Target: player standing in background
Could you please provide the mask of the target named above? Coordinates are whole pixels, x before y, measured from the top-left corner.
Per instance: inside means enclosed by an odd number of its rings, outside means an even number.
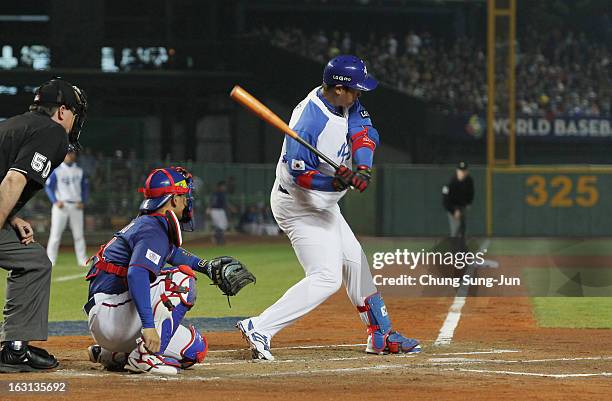
[[[140,207],[140,214],[103,246],[93,258],[86,279],[90,282],[88,300],[84,307],[92,337],[99,343],[88,348],[90,360],[101,364],[110,370],[121,370],[126,363],[131,371],[161,374],[177,374],[182,369],[202,361],[206,354],[208,346],[206,340],[193,326],[185,327],[180,323],[196,300],[196,278],[194,270],[205,274],[228,295],[234,295],[244,286],[256,280],[239,261],[230,257],[221,257],[208,261],[201,259],[182,248],[182,230],[193,231],[192,175],[180,166],[152,170],[140,192],[144,193],[145,198]],[[174,267],[164,269],[166,262]]]
[[[51,173],[46,182],[45,191],[52,205],[50,234],[47,246],[47,254],[52,264],[55,265],[62,234],[69,220],[78,265],[85,266],[88,258],[86,254],[86,245],[83,231],[84,219],[84,206],[87,201],[89,191],[87,178],[82,168],[77,165],[76,161],[77,157],[76,152],[70,151],[66,156],[63,163]]]
[[[216,185],[216,190],[211,196],[209,208],[209,213],[211,217],[214,234],[214,241],[217,245],[221,245],[225,244],[225,232],[228,228],[228,221],[227,212],[228,206],[226,189],[226,185],[225,181],[219,181]]]
[[[344,282],[349,297],[367,328],[368,335],[366,352],[378,354],[420,351],[419,342],[393,331],[383,299],[374,286],[366,255],[341,213],[337,203],[351,186],[362,192],[367,188],[370,179],[374,152],[379,139],[368,113],[358,101],[361,92],[373,90],[378,82],[368,74],[364,62],[355,56],[341,55],[331,60],[324,69],[323,85],[314,89],[294,109],[289,125],[300,136],[341,166],[336,170],[296,141],[286,136],[276,171],[276,179],[271,194],[271,205],[274,216],[280,227],[288,236],[306,275],[303,279],[292,287],[275,303],[258,316],[239,321],[237,326],[247,341],[255,359],[274,360],[270,350],[270,339],[279,331],[315,308],[337,291]],[[351,171],[351,164],[356,165],[356,172]]]
[[[458,245],[461,250],[467,250],[466,237],[466,219],[467,209],[472,204],[474,197],[474,186],[472,178],[469,174],[467,163],[461,161],[458,164],[455,172],[449,181],[449,183],[442,188],[443,200],[444,207],[447,211],[450,231],[450,237],[458,239],[459,243]]]
[[[78,88],[60,79],[53,79],[37,89],[29,112],[8,119],[0,124],[0,267],[10,272],[7,279],[6,296],[0,356],[0,372],[22,372],[54,368],[60,363],[44,349],[27,345],[29,341],[46,340],[48,335],[48,315],[51,275],[51,263],[43,247],[34,241],[32,225],[15,215],[43,186],[50,173],[63,161],[68,149],[79,150],[79,136],[86,118],[87,102],[83,92]]]

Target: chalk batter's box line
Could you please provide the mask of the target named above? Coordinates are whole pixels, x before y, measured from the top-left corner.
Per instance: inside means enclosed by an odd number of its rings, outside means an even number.
[[[225,379],[271,377],[315,375],[319,374],[346,373],[377,370],[381,371],[403,369],[412,369],[427,368],[448,365],[462,365],[470,363],[526,363],[563,361],[598,360],[612,360],[612,356],[600,356],[596,357],[554,358],[523,360],[462,360],[454,360],[450,357],[447,363],[440,363],[439,358],[422,363],[414,364],[409,363],[401,364],[379,364],[371,366],[358,367],[315,369],[283,372],[253,373],[234,373],[222,376],[206,377],[168,377],[164,380],[179,380],[216,381]],[[456,367],[442,369],[440,371],[468,373],[474,373],[500,375],[513,375],[561,379],[566,378],[584,378],[612,376],[612,372],[582,373],[584,372],[568,373],[527,372],[487,369],[473,369]],[[87,377],[100,376],[99,374],[85,373],[72,370],[60,370],[49,374],[54,376],[73,377]],[[147,375],[128,375],[122,377],[135,380],[160,380],[159,376]],[[117,375],[109,372],[105,375]],[[274,364],[278,362],[270,362]]]

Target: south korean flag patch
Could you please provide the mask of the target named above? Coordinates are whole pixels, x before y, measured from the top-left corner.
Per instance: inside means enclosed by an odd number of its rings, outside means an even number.
[[[305,162],[302,160],[291,159],[291,169],[295,171],[304,171],[305,169]]]

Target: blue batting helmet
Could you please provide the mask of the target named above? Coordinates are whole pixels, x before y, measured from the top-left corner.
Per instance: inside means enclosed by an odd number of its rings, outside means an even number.
[[[328,62],[324,70],[323,77],[323,83],[330,85],[340,85],[363,91],[369,91],[374,89],[378,86],[378,81],[368,74],[364,61],[357,57],[352,55],[339,55]]]
[[[192,198],[193,182],[192,175],[185,169],[181,167],[171,167],[153,170],[148,176],[144,187],[137,190],[144,194],[145,199],[140,206],[140,212],[143,214],[148,214],[158,209],[171,199],[172,195],[187,195],[188,204],[179,220],[184,230],[189,231],[193,231],[193,223],[192,219],[193,213],[193,196]]]

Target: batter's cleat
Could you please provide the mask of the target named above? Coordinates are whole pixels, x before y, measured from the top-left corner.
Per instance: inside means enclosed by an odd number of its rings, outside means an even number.
[[[236,325],[237,329],[241,332],[242,336],[246,341],[251,350],[253,359],[256,360],[272,361],[275,359],[270,350],[270,342],[269,337],[255,331],[251,319],[246,319],[238,322]]]
[[[132,351],[128,357],[128,362],[125,369],[135,373],[147,373],[161,375],[175,375],[179,373],[180,369],[180,364],[176,360],[149,353],[146,349],[142,340],[138,338],[137,343],[137,347]]]
[[[386,339],[386,347],[382,350],[376,350],[373,345],[372,340],[372,334],[368,335],[366,350],[366,353],[370,354],[385,355],[391,353],[397,354],[398,353],[418,353],[422,350],[418,340],[405,337],[396,332],[392,331],[388,335]]]

